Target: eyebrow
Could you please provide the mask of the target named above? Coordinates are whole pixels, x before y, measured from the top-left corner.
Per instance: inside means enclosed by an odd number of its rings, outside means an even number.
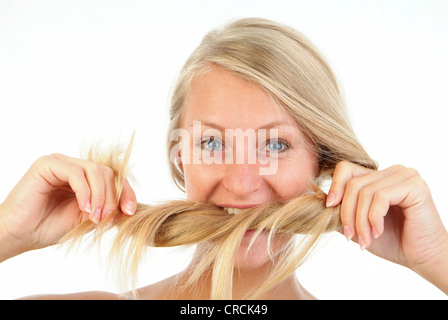
[[[286,126],[296,128],[293,125],[285,122],[279,121],[273,121],[275,122],[271,122],[259,127],[260,128],[256,128],[256,130],[263,129],[269,129],[284,126]],[[210,126],[208,127],[213,127],[220,130],[221,131],[225,131],[226,128],[225,128],[220,125],[216,123],[205,120],[199,120],[197,121],[201,121],[201,125]],[[193,125],[192,123],[189,127],[189,128],[193,127]]]

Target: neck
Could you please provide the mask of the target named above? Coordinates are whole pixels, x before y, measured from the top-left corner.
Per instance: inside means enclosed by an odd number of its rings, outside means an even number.
[[[265,279],[267,274],[272,268],[270,262],[255,269],[246,270],[234,268],[233,281],[232,298],[237,300],[247,298],[258,289]],[[314,299],[314,297],[310,294],[301,286],[294,273],[293,273],[277,285],[267,290],[254,298],[264,300],[269,300]],[[211,275],[211,270],[208,270],[200,276],[194,287],[185,288],[175,293],[175,299],[195,300],[209,299],[212,290]],[[194,268],[194,264],[191,264],[185,271],[177,275],[175,283],[181,285],[185,282],[188,275]]]

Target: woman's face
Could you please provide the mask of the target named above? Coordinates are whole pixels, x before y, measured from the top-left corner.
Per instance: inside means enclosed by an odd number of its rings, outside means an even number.
[[[307,184],[315,175],[317,168],[317,159],[300,130],[289,115],[265,91],[246,80],[218,67],[211,67],[205,72],[200,74],[193,80],[182,121],[182,129],[187,130],[190,141],[183,144],[181,154],[182,162],[180,166],[184,173],[186,193],[189,200],[207,202],[226,208],[242,209],[278,200],[285,200],[298,196],[307,191]],[[250,241],[251,231],[244,236],[234,265],[240,268],[251,269],[261,266],[269,260],[267,241],[267,232],[262,232],[246,255],[246,250]],[[274,255],[280,251],[284,245],[279,236],[274,238],[270,248]]]

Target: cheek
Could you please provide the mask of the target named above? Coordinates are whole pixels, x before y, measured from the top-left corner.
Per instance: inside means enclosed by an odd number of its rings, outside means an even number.
[[[271,177],[269,177],[271,186],[276,192],[279,197],[286,200],[300,195],[308,191],[308,184],[316,177],[317,167],[317,160],[315,156],[311,154],[306,154],[295,159],[289,159],[279,163],[277,173]]]
[[[187,198],[188,200],[197,201],[207,201],[210,195],[219,181],[219,173],[216,166],[210,166],[198,164],[188,164],[183,166],[184,170],[185,186]]]

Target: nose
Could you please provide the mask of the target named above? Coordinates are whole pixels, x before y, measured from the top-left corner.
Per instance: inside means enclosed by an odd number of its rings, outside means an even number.
[[[250,195],[256,191],[261,187],[263,182],[262,178],[259,173],[259,168],[257,164],[250,164],[245,163],[241,164],[229,164],[225,165],[226,169],[225,175],[223,178],[223,186],[228,190],[234,194],[240,197],[246,197]]]

